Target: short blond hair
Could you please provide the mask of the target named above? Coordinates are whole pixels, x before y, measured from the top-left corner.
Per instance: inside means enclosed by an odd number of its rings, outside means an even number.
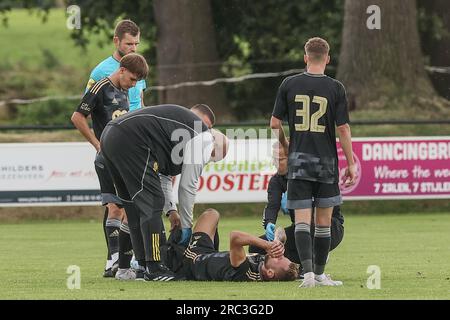
[[[299,265],[293,262],[292,261],[289,265],[289,268],[280,274],[276,275],[276,280],[281,281],[294,281],[298,279],[299,277]]]
[[[305,52],[309,59],[313,62],[321,62],[328,56],[330,48],[329,45],[326,40],[323,39],[319,37],[313,37],[315,38],[310,38],[306,43],[304,48]]]

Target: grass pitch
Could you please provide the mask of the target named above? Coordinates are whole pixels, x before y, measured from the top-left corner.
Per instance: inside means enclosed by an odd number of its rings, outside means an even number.
[[[368,215],[346,215],[344,241],[331,255],[326,271],[344,282],[344,286],[337,288],[316,288],[308,290],[298,288],[298,282],[280,283],[177,282],[162,283],[126,282],[102,278],[105,255],[105,245],[100,221],[69,221],[33,222],[0,225],[0,299],[172,299],[177,300],[202,299],[260,299],[264,300],[287,299],[450,299],[450,211],[439,214]],[[232,228],[261,234],[260,217],[223,217],[220,225],[221,249],[226,249],[228,245],[228,235]],[[67,289],[67,267],[75,264],[81,269],[81,289]],[[381,271],[381,288],[369,290],[366,284],[370,274],[366,272],[371,265],[379,266]],[[279,225],[288,223],[287,218],[282,216]]]

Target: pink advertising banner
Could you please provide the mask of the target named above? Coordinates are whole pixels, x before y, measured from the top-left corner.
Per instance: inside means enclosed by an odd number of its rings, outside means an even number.
[[[450,198],[450,137],[395,137],[391,138],[353,138],[353,150],[359,176],[355,185],[347,188],[340,184],[342,196],[348,200],[383,199],[427,199]],[[340,178],[344,175],[346,164],[345,156],[338,142],[338,151]]]
[[[439,137],[353,138],[354,155],[358,170],[358,178],[354,186],[346,189],[341,183],[341,192],[345,200],[424,199],[450,199],[450,136]],[[101,199],[98,181],[94,168],[95,151],[89,144],[84,143],[10,143],[0,144],[0,206],[85,205],[100,204]],[[272,159],[272,147],[274,140],[258,139],[232,139],[227,158],[219,162],[208,164],[204,169],[199,181],[196,203],[230,203],[267,202],[267,188],[271,177],[276,171]],[[344,175],[346,163],[342,148],[338,148],[340,176]],[[176,179],[174,189],[176,198],[179,179]]]

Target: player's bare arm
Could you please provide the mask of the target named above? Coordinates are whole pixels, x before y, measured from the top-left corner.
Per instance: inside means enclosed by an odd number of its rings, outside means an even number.
[[[87,141],[93,145],[97,152],[100,150],[100,143],[90,128],[88,122],[86,118],[82,113],[75,111],[72,116],[71,120],[74,125],[79,131],[86,139]]]
[[[244,232],[238,231],[232,231],[230,235],[230,260],[232,267],[237,267],[245,261],[246,257],[246,253],[244,247],[248,245],[256,246],[261,248],[265,250],[269,255],[276,258],[282,256],[284,253],[284,245],[278,241],[274,241],[270,242],[260,238]]]
[[[168,218],[170,223],[170,231],[171,231],[177,228],[181,228],[181,222],[175,202],[173,190],[173,177],[160,174],[161,187],[163,191],[165,199],[164,209],[163,210]]]
[[[282,124],[282,120],[279,119],[273,116],[272,115],[270,123],[270,126],[272,130],[275,134],[277,136],[278,140],[283,147],[287,154],[287,152],[289,144],[284,131]]]
[[[176,210],[172,210],[167,213],[170,224],[170,231],[174,231],[172,230],[177,229],[181,228],[181,222],[180,217],[177,211]]]
[[[347,168],[345,174],[346,181],[345,182],[346,185],[354,185],[356,178],[356,167],[354,162],[353,155],[351,139],[351,130],[349,124],[345,124],[337,127],[337,131],[339,136],[339,140],[340,142],[346,158],[348,167]]]

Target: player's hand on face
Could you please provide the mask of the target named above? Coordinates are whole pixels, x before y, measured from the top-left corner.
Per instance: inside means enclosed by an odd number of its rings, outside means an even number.
[[[356,169],[356,165],[354,164],[348,166],[345,172],[344,181],[344,185],[346,186],[350,186],[354,184],[355,184],[357,176]]]
[[[173,229],[181,228],[181,222],[180,217],[177,211],[173,210],[169,213],[169,214],[170,230],[171,231],[175,230]]]
[[[285,251],[284,245],[279,240],[276,240],[269,242],[269,250],[266,252],[273,258],[278,258],[283,256]]]

